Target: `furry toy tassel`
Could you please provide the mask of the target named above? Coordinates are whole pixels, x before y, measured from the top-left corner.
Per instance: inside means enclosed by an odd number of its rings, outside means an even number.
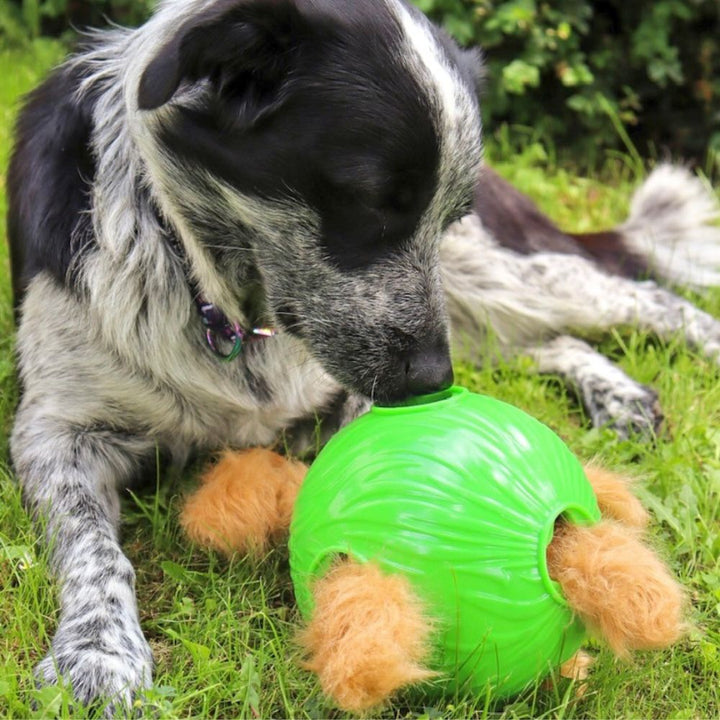
[[[548,550],[548,566],[551,577],[559,582],[570,606],[590,629],[596,632],[617,655],[626,656],[631,650],[656,649],[668,646],[680,638],[685,628],[683,621],[684,593],[654,552],[640,541],[638,532],[612,521],[603,521],[590,527],[559,524]]]
[[[639,500],[630,490],[631,482],[628,478],[591,464],[585,466],[586,475],[596,495],[599,507],[603,517],[615,520],[630,528],[645,529],[649,523],[649,515]]]
[[[424,615],[423,607],[405,578],[383,574],[375,565],[361,565],[351,561],[342,561],[314,586],[315,609],[311,621],[299,636],[299,641],[307,656],[306,667],[317,674],[324,692],[346,711],[361,712],[384,702],[399,688],[430,678],[435,674],[422,665],[430,652],[431,620]]]
[[[267,449],[253,449],[243,452],[227,452],[202,475],[200,488],[188,498],[180,517],[180,523],[191,540],[200,546],[212,548],[229,555],[233,553],[261,554],[274,542],[282,538],[288,531],[295,499],[308,468],[303,464],[283,457]]]

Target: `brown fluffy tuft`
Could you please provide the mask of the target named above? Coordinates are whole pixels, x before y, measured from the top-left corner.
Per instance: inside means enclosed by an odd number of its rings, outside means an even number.
[[[229,555],[235,552],[259,554],[266,550],[271,543],[280,539],[288,530],[295,500],[307,470],[304,464],[283,457],[267,449],[254,449],[243,452],[226,451],[217,463],[208,468],[201,478],[201,485],[187,500],[180,516],[180,523],[191,540],[199,545],[215,549]]]
[[[586,680],[589,676],[590,670],[595,662],[595,658],[590,655],[585,651],[580,649],[570,658],[561,664],[559,671],[561,677],[579,681]]]
[[[559,583],[569,604],[587,626],[605,640],[616,654],[624,657],[632,650],[663,648],[675,642],[682,634],[685,628],[683,621],[684,595],[681,588],[655,553],[641,542],[636,531],[607,519],[589,528],[560,523],[547,552],[549,573]]]
[[[376,565],[363,565],[347,560],[337,565],[323,578],[316,583],[314,589],[315,609],[310,624],[299,634],[299,642],[307,656],[306,667],[317,674],[324,692],[346,711],[360,712],[381,704],[401,687],[430,678],[435,674],[422,665],[430,652],[430,637],[433,625],[407,579],[393,575],[384,575]]]
[[[619,521],[626,525],[640,529],[646,527],[649,521],[649,515],[640,502],[629,489],[632,481],[617,474],[599,467],[591,465],[586,465],[585,470],[587,477],[595,492],[602,515]]]

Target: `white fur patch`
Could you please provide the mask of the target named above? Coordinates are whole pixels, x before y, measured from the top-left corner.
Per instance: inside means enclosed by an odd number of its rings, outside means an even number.
[[[479,109],[473,92],[459,76],[457,70],[449,64],[442,49],[433,36],[428,21],[422,16],[415,16],[398,0],[388,0],[390,6],[397,16],[405,35],[401,60],[415,77],[421,78],[434,103],[435,115],[434,119],[441,144],[441,153],[438,177],[438,190],[426,219],[440,220],[458,198],[445,196],[443,191],[448,188],[455,192],[471,192],[471,186],[478,174],[482,157],[481,125]]]
[[[672,283],[698,288],[720,285],[720,226],[711,224],[720,221],[720,205],[710,189],[684,167],[664,164],[655,169],[634,195],[629,219],[618,229],[623,233],[625,243],[631,250],[647,259],[650,266],[659,276]]]

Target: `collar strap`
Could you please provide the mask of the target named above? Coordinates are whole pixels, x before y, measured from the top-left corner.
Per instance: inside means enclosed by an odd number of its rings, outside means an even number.
[[[270,328],[256,328],[244,329],[236,322],[231,322],[221,310],[198,294],[195,300],[202,320],[206,330],[205,337],[208,345],[216,356],[225,362],[229,362],[236,358],[242,351],[244,343],[268,337],[274,336],[277,331]],[[218,339],[222,339],[233,345],[227,354],[219,350]]]
[[[239,323],[230,321],[222,310],[206,300],[199,292],[196,284],[193,280],[189,271],[189,262],[183,247],[161,213],[156,208],[156,216],[169,245],[181,263],[186,280],[194,297],[202,323],[205,327],[205,338],[208,345],[214,354],[223,361],[230,362],[241,353],[244,343],[251,341],[273,336],[278,332],[270,328],[257,328],[245,329],[241,327]],[[218,346],[218,342],[221,338],[232,345],[229,353],[223,353]]]

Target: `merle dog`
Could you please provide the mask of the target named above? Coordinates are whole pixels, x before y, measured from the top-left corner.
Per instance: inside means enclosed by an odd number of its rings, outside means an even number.
[[[476,349],[489,322],[507,350],[529,349],[544,369],[557,370],[579,385],[595,421],[642,428],[655,423],[654,396],[577,341],[556,337],[571,328],[639,321],[661,332],[683,331],[714,354],[720,339],[719,324],[665,289],[605,273],[595,262],[623,256],[621,271],[650,270],[657,239],[704,251],[718,233],[703,226],[714,212],[708,193],[683,171],[666,169],[642,192],[630,222],[601,241],[565,236],[490,171],[481,172],[481,135],[476,91],[480,74],[477,54],[461,50],[404,0],[177,0],[168,2],[140,29],[98,33],[29,97],[19,120],[9,176],[9,224],[22,394],[11,442],[12,459],[30,511],[45,517],[53,568],[60,582],[60,618],[51,649],[36,671],[40,683],[66,677],[78,699],[110,698],[117,709],[151,681],[152,655],[138,623],[133,570],[118,544],[119,489],[154,460],[157,447],[179,464],[192,452],[273,443],[282,432],[300,448],[320,417],[325,436],[366,408],[370,400],[389,402],[445,387],[452,381],[449,326],[458,347]],[[479,212],[448,228],[472,209]]]

